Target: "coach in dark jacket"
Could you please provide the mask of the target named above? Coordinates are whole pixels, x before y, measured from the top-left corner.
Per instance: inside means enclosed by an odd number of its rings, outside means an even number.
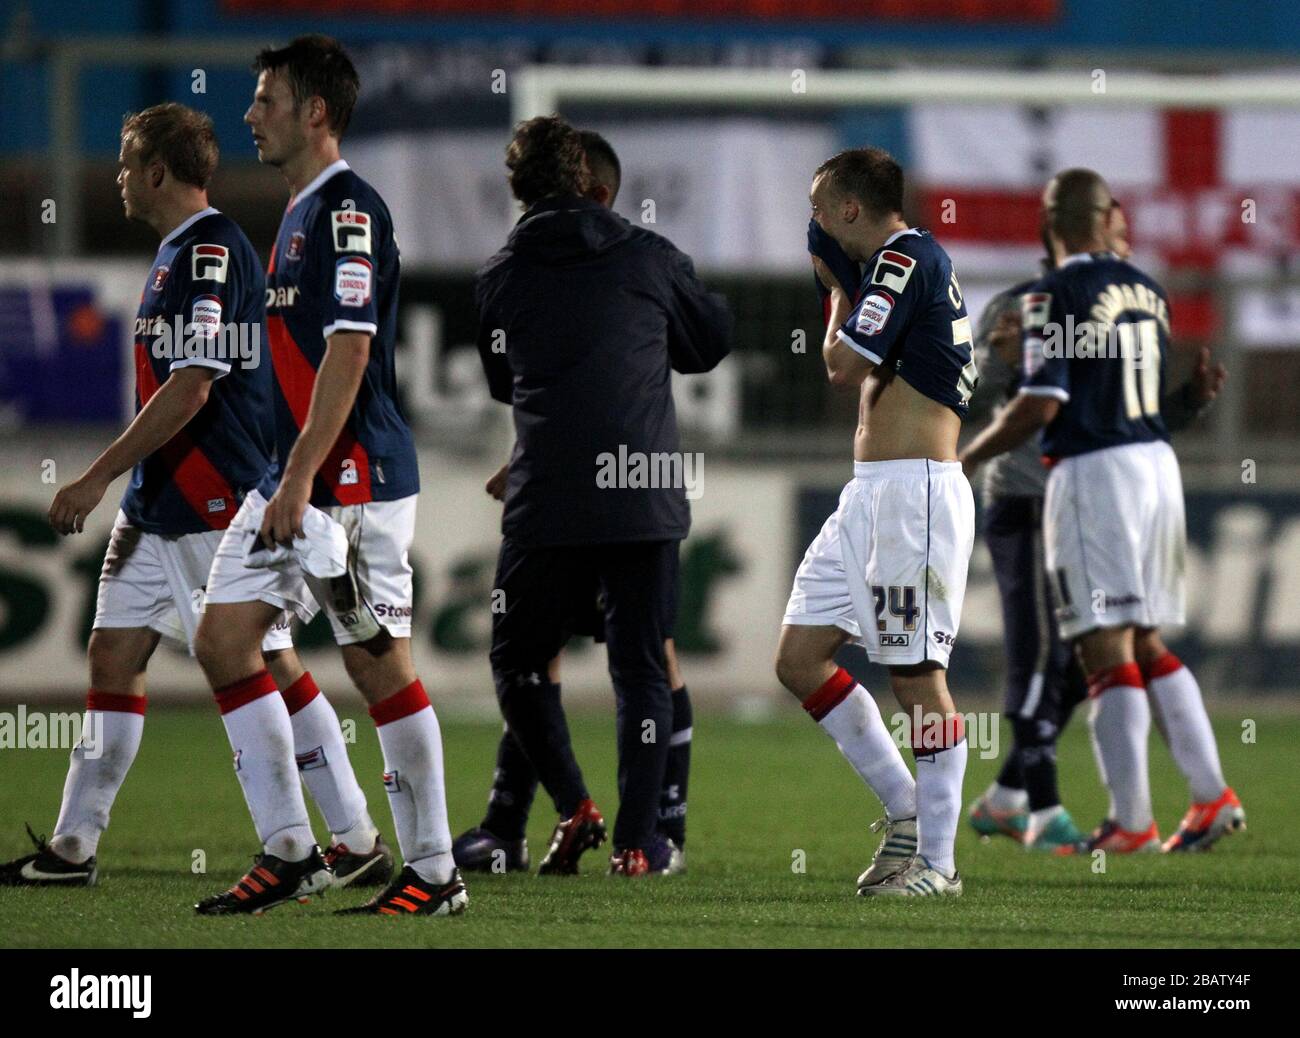
[[[557,689],[546,682],[547,663],[565,643],[576,604],[564,601],[565,589],[600,585],[606,602],[606,635],[620,718],[620,811],[614,834],[616,871],[639,874],[638,852],[653,872],[665,852],[653,834],[672,712],[663,659],[663,638],[675,612],[678,544],[689,532],[688,480],[700,471],[681,454],[671,387],[671,372],[707,372],[728,354],[732,320],[724,300],[697,281],[691,260],[662,237],[585,198],[587,172],[578,133],[558,118],[537,118],[519,125],[507,154],[512,190],[527,208],[504,248],[479,271],[476,293],[480,316],[479,349],[493,398],[512,404],[517,437],[507,482],[497,589],[504,592],[504,609],[494,613],[492,664],[503,713],[566,821],[589,801],[568,741]]]

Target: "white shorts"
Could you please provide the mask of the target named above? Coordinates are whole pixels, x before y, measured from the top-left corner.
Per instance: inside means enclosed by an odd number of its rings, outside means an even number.
[[[307,577],[295,563],[275,568],[252,569],[245,565],[246,550],[261,528],[267,500],[255,490],[246,497],[216,551],[206,601],[214,603],[261,601],[296,614],[305,624],[324,606],[337,644],[346,645],[369,640],[382,628],[393,638],[410,638],[413,590],[409,551],[414,535],[417,495],[395,500],[324,508],[325,512],[344,527],[349,541],[349,573],[332,581]]]
[[[118,511],[99,582],[93,628],[147,628],[186,645],[192,656],[194,637],[203,608],[211,565],[224,533],[219,530],[172,536],[148,533],[130,524],[124,512]],[[265,652],[293,647],[289,615],[282,615],[267,634],[261,646]]]
[[[908,459],[869,463],[855,462],[855,479],[844,487],[837,509],[808,548],[796,574],[784,619],[785,624],[837,626],[866,648],[872,662],[904,666],[933,660],[946,668],[958,628],[974,539],[974,504],[972,491],[958,463]]]
[[[1103,449],[1061,459],[1049,474],[1044,509],[1046,559],[1061,636],[1068,640],[1099,628],[1125,626],[1159,627],[1184,623],[1186,543],[1183,490],[1177,458],[1168,442],[1156,441]]]

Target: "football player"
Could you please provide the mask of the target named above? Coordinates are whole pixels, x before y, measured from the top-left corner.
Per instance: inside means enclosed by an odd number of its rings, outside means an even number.
[[[775,672],[885,805],[884,836],[870,866],[857,880],[860,896],[959,896],[963,884],[953,859],[967,751],[963,721],[948,690],[947,665],[958,628],[974,535],[974,500],[957,457],[957,436],[977,379],[966,307],[949,256],[927,231],[909,227],[902,216],[903,171],[892,157],[876,147],[843,151],[817,168],[811,190],[814,267],[829,296],[829,321],[822,351],[830,382],[859,393],[859,418],[854,440],[854,477],[803,558],[786,608]],[[888,667],[893,694],[913,718],[911,737],[917,775],[914,781],[870,694],[833,660],[837,649],[851,640],[863,644],[872,660]],[[861,284],[850,282],[863,263]]]
[[[1052,851],[1077,845],[1084,837],[1060,801],[1057,781],[1056,743],[1075,706],[1086,697],[1086,680],[1068,645],[1059,639],[1043,557],[1041,518],[1047,475],[1034,437],[990,461],[984,477],[985,534],[1001,599],[1007,669],[1005,709],[1012,727],[1013,743],[996,780],[971,805],[968,815],[972,827],[983,836],[1002,833],[1036,850]],[[991,419],[995,406],[1015,397],[1021,378],[1020,298],[1035,284],[1033,278],[996,295],[984,309],[975,338],[975,354],[982,379],[971,401],[971,416],[982,425]],[[1194,421],[1216,396],[1227,373],[1204,348],[1189,383],[1161,398],[1161,414],[1172,433]],[[1117,202],[1106,227],[1109,247],[1123,260],[1131,255],[1126,217]],[[1054,254],[1048,240],[1044,268],[1050,271],[1063,256]]]
[[[263,351],[264,277],[253,248],[235,222],[209,205],[206,189],[219,157],[211,119],[179,104],[162,104],[126,117],[122,128],[119,181],[126,217],[151,225],[162,240],[142,294],[134,329],[137,414],[127,430],[77,479],[58,491],[49,511],[50,522],[62,534],[79,533],[113,480],[130,468],[134,470],[117,515],[100,580],[89,650],[90,676],[86,724],[91,735],[74,749],[53,838],[30,855],[0,867],[0,884],[91,885],[97,878],[97,845],[108,824],[110,809],[139,748],[146,705],[144,670],[162,635],[193,646],[210,566],[219,542],[247,493],[269,487],[272,442],[270,362]],[[309,788],[335,832],[369,832],[368,854],[337,860],[344,882],[385,881],[392,859],[375,830],[346,754],[337,718],[292,648],[288,615],[278,611],[261,640],[262,658],[286,701],[314,701],[321,732],[314,735],[294,725],[294,742]]]
[[[1125,853],[1162,850],[1152,807],[1147,764],[1148,735],[1153,712],[1191,789],[1192,805],[1165,851],[1201,850],[1246,824],[1239,798],[1224,780],[1214,737],[1196,679],[1163,642],[1160,628],[1184,622],[1186,537],[1181,477],[1161,411],[1170,333],[1168,301],[1160,285],[1111,250],[1106,226],[1116,210],[1107,184],[1094,170],[1070,169],[1054,177],[1043,194],[1046,231],[1061,260],[1022,299],[1024,375],[1018,396],[962,453],[968,472],[1042,429],[1042,448],[1050,463],[1043,518],[1047,571],[1052,581],[1061,636],[1071,641],[1087,676],[1093,742],[1099,769],[1112,799],[1107,817],[1083,847]]]
[[[368,702],[384,755],[386,785],[405,866],[385,890],[355,911],[382,914],[456,914],[467,906],[467,893],[451,858],[439,724],[410,658],[412,572],[409,560],[419,482],[413,437],[398,405],[394,366],[399,260],[390,214],[377,192],[350,169],[338,151],[359,90],[357,73],[344,50],[330,37],[307,36],[257,55],[255,96],[246,116],[261,161],[281,170],[291,194],[269,262],[267,324],[274,375],[273,406],[281,473],[275,492],[248,494],[217,552],[209,582],[208,605],[196,639],[196,652],[221,706],[244,792],[264,849],[254,869],[231,888],[196,905],[201,914],[257,912],[320,888],[329,872],[315,845],[288,751],[291,721],[280,699],[267,695],[272,683],[254,647],[286,607],[307,621],[323,605],[351,679]],[[309,576],[298,564],[253,569],[245,563],[257,543],[288,545],[304,537],[304,517],[309,506],[325,510],[348,537],[348,572],[328,582]]]

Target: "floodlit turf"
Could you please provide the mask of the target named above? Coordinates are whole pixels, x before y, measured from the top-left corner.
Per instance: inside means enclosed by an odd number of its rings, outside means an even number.
[[[690,946],[694,947],[1057,946],[1294,946],[1300,943],[1300,822],[1296,815],[1296,746],[1300,744],[1300,718],[1258,712],[1257,742],[1242,743],[1239,713],[1217,718],[1226,772],[1245,802],[1250,831],[1230,837],[1208,855],[1110,859],[1101,875],[1089,859],[1037,858],[1002,838],[982,845],[963,821],[957,848],[967,894],[960,900],[879,901],[854,898],[854,880],[877,842],[865,829],[880,811],[829,741],[793,706],[771,724],[745,725],[718,717],[696,716],[687,876],[631,882],[604,876],[605,850],[586,856],[581,877],[469,876],[470,911],[456,919],[334,918],[330,909],[358,903],[362,892],[343,891],[303,906],[287,904],[260,918],[196,918],[192,902],[234,881],[257,848],[223,732],[213,711],[151,708],[139,757],[114,810],[112,826],[100,846],[100,886],[89,890],[0,889],[0,947],[353,947]],[[0,860],[28,852],[24,821],[43,834],[53,827],[65,772],[66,751],[4,750],[0,795]],[[454,833],[478,822],[493,766],[497,724],[448,722],[444,727]],[[1091,828],[1105,809],[1082,723],[1070,728],[1059,753],[1066,801],[1081,826]],[[612,718],[597,714],[573,718],[575,744],[595,796],[611,823],[615,808]],[[395,848],[376,739],[364,715],[358,715],[353,758],[377,820]],[[1165,749],[1152,735],[1153,786],[1162,835],[1172,831],[1186,806],[1186,791]],[[990,781],[997,767],[972,752],[964,789],[967,801]],[[548,806],[536,812],[529,843],[537,861],[554,819]],[[206,876],[190,871],[195,849],[206,852]]]

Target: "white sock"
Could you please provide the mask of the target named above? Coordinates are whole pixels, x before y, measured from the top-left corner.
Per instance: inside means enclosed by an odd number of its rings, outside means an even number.
[[[1158,676],[1147,678],[1147,687],[1152,699],[1151,705],[1162,721],[1162,730],[1176,764],[1189,783],[1193,802],[1204,803],[1216,800],[1226,787],[1216,743],[1198,683],[1190,670],[1171,654],[1167,654],[1154,668]]]
[[[933,867],[950,877],[955,873],[954,844],[962,806],[962,784],[969,750],[963,734],[959,742],[947,749],[929,750],[922,748],[914,749],[916,764],[916,791],[918,810],[918,852]]]
[[[995,781],[990,786],[985,794],[985,799],[989,807],[1000,812],[1013,813],[1024,811],[1028,808],[1028,795],[1025,789],[1015,789],[1004,786]]]
[[[286,861],[301,861],[311,853],[314,841],[294,757],[292,728],[286,707],[269,673],[264,670],[254,676],[218,690],[216,696],[235,759],[235,769],[265,852]]]
[[[49,847],[56,855],[75,863],[81,863],[97,853],[99,839],[109,824],[111,806],[136,756],[141,739],[144,717],[144,697],[103,693],[90,690],[84,715],[82,739],[71,752],[60,812]]]
[[[1098,766],[1111,796],[1111,816],[1121,828],[1130,832],[1145,832],[1153,821],[1148,769],[1147,746],[1151,718],[1146,690],[1138,684],[1142,679],[1135,663],[1111,669],[1110,676],[1102,679],[1111,683],[1098,685],[1089,719]],[[1096,678],[1090,678],[1090,687],[1096,684]]]
[[[833,739],[842,754],[881,801],[890,819],[913,817],[917,811],[916,784],[884,722],[875,701],[861,685],[855,683],[844,698],[818,719],[818,723]]]
[[[388,792],[398,841],[404,859],[426,883],[440,884],[448,882],[454,865],[451,850],[452,843],[446,808],[441,735],[439,724],[421,683],[417,680],[405,689],[369,708],[375,721],[385,763],[384,783]]]
[[[1052,820],[1064,811],[1063,805],[1058,804],[1047,808],[1029,812],[1029,816],[1024,841],[1026,845],[1034,843]]]
[[[354,852],[364,853],[373,848],[378,831],[368,813],[365,798],[349,760],[337,714],[307,671],[297,681],[282,693],[291,721],[295,755],[300,774],[313,799],[321,811],[336,843],[345,844]]]

